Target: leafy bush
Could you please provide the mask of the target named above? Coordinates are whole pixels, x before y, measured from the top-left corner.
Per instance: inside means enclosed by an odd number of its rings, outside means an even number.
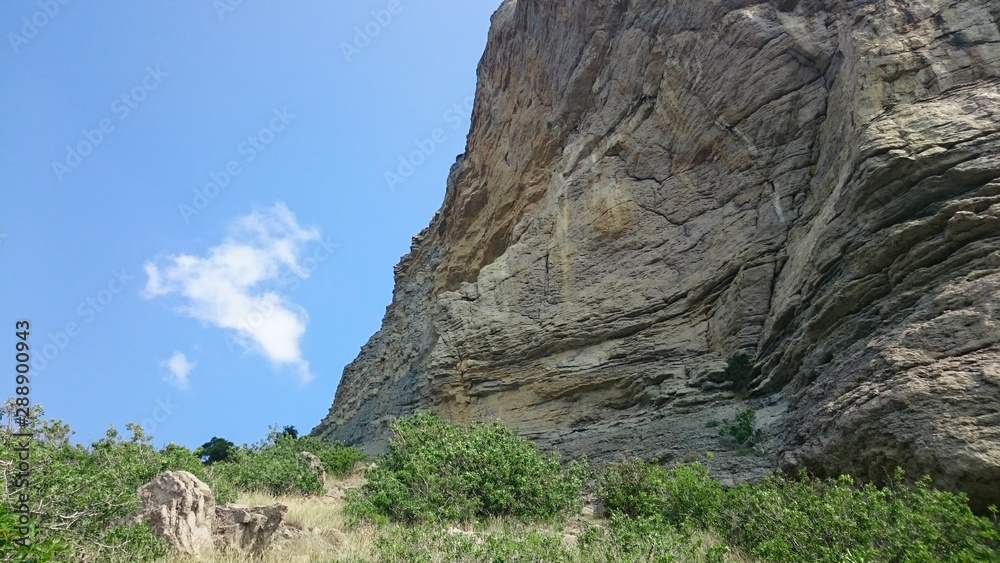
[[[517,436],[512,429],[499,421],[462,428],[424,412],[395,422],[390,426],[394,434],[376,466],[366,471],[367,484],[349,498],[348,513],[358,518],[380,521],[390,520],[402,522],[463,521],[492,516],[510,516],[522,519],[549,519],[579,508],[579,492],[585,467],[575,461],[563,467],[555,451],[548,457],[543,456],[530,441]]]
[[[763,561],[786,562],[810,561],[828,563],[893,561],[911,563],[939,561],[962,562],[1000,562],[1000,525],[971,513],[965,496],[932,489],[928,477],[908,487],[900,470],[890,487],[856,486],[848,476],[828,481],[801,476],[796,480],[773,476],[758,484],[743,484],[726,492],[697,464],[668,469],[649,463],[634,461],[607,466],[598,477],[597,492],[611,515],[614,540],[620,553],[628,554],[642,544],[631,536],[652,538],[663,533],[661,548],[672,541],[685,546],[669,534],[688,536],[694,528],[719,534],[726,544],[712,547],[717,553],[731,546]]]
[[[322,461],[326,470],[336,474],[343,474],[349,471],[357,461],[365,459],[365,455],[357,448],[345,446],[339,442],[327,443],[310,436],[295,438],[288,433],[278,431],[273,427],[266,440],[253,446],[245,446],[230,448],[227,461],[212,464],[211,473],[238,491],[261,491],[276,495],[295,493],[310,495],[323,494],[323,487],[319,479],[300,459],[302,452],[311,452]]]
[[[728,492],[724,509],[720,512],[719,526],[733,544],[745,546],[751,555],[770,561],[808,561],[840,563],[847,553],[855,561],[948,562],[1000,562],[1000,528],[985,518],[975,516],[969,508],[965,494],[954,494],[932,489],[928,477],[909,487],[904,483],[902,470],[898,470],[890,487],[855,486],[851,478],[843,476],[835,480],[820,480],[802,476],[796,481],[773,476],[760,485],[742,485]]]
[[[20,529],[19,515],[12,512],[5,503],[0,503],[0,560],[5,561],[32,563],[45,563],[63,560],[71,555],[72,549],[58,538],[54,537],[40,538],[36,527],[31,522],[27,538],[27,546],[22,546],[15,542],[21,541],[24,535]]]
[[[35,406],[26,430],[34,435],[31,445],[31,479],[30,488],[32,516],[35,528],[34,543],[41,549],[64,549],[90,561],[112,561],[116,557],[129,561],[143,561],[157,557],[164,546],[150,535],[143,535],[141,530],[120,528],[118,523],[138,510],[140,503],[136,489],[163,471],[188,470],[211,485],[215,483],[191,452],[179,446],[170,445],[157,452],[138,424],[126,425],[133,435],[127,440],[121,438],[116,430],[110,429],[104,438],[86,448],[69,444],[72,429],[58,420],[43,420],[44,412],[40,406]],[[13,479],[8,479],[0,490],[0,510],[9,513],[16,504],[14,495],[24,489],[15,489]],[[0,431],[0,460],[14,459],[15,440],[9,428]],[[70,560],[57,556],[55,560]]]
[[[654,463],[635,460],[607,465],[599,475],[596,486],[596,493],[602,499],[609,514],[637,518],[657,518],[675,527],[690,522],[708,525],[712,522],[711,515],[716,514],[722,505],[724,493],[719,483],[709,476],[707,470],[697,463],[667,469]]]
[[[755,412],[751,409],[747,409],[738,413],[734,420],[724,420],[718,434],[722,437],[730,439],[738,445],[749,448],[757,444],[763,440],[763,433],[756,428]]]

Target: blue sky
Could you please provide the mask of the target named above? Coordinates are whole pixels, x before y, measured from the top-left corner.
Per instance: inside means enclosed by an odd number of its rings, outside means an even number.
[[[270,424],[292,424],[304,432],[316,425],[330,408],[342,370],[379,326],[392,294],[392,267],[442,203],[447,170],[464,148],[478,63],[498,0],[307,2],[266,3],[260,0],[205,0],[168,3],[44,0],[3,3],[0,12],[5,43],[0,49],[0,293],[1,351],[0,396],[14,395],[16,321],[30,321],[31,400],[76,429],[75,440],[87,444],[129,421],[142,423],[160,446],[171,441],[194,448],[214,436],[249,444],[264,437]],[[401,158],[415,164],[405,178],[400,172]]]

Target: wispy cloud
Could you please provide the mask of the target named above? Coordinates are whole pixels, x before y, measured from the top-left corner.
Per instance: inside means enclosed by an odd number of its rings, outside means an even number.
[[[185,304],[175,309],[178,313],[236,333],[236,340],[247,348],[263,355],[276,365],[290,365],[295,367],[303,383],[313,379],[308,363],[302,356],[299,342],[305,332],[308,319],[306,312],[279,293],[281,280],[290,273],[304,279],[310,274],[299,264],[304,243],[321,239],[319,229],[300,227],[295,216],[282,202],[271,207],[258,210],[239,218],[231,224],[229,234],[220,244],[209,249],[205,256],[179,255],[158,258],[145,264],[148,281],[143,293],[144,297],[151,298],[176,294],[184,298]]]
[[[161,364],[168,369],[169,373],[165,378],[167,382],[181,390],[186,390],[190,387],[189,375],[196,365],[196,363],[189,360],[183,352],[175,351],[171,357]]]

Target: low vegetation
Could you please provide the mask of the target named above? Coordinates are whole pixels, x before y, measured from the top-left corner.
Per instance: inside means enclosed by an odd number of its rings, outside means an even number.
[[[376,466],[366,472],[367,484],[349,500],[348,512],[361,520],[411,523],[469,521],[492,517],[511,517],[527,520],[549,520],[579,511],[579,494],[585,466],[577,461],[563,466],[555,452],[547,457],[538,452],[533,443],[517,436],[511,428],[498,421],[461,428],[428,413],[419,413],[412,417],[395,421],[391,427],[394,435]]]
[[[24,430],[32,434],[30,456],[31,466],[29,491],[33,528],[31,534],[32,552],[17,552],[12,541],[21,535],[15,528],[19,496],[25,490],[17,480],[13,463],[20,440],[13,435],[17,431],[9,426],[0,429],[0,536],[0,559],[19,557],[27,561],[150,561],[167,554],[167,546],[144,525],[126,526],[121,523],[139,509],[138,487],[164,471],[187,470],[209,485],[219,503],[233,502],[241,492],[261,489],[275,493],[318,494],[323,490],[316,476],[298,461],[302,451],[309,451],[317,455],[332,474],[344,473],[364,456],[354,448],[324,443],[312,437],[296,438],[273,432],[260,445],[232,447],[229,460],[206,464],[191,450],[171,443],[157,451],[139,425],[127,424],[130,437],[124,438],[112,427],[102,439],[86,447],[71,444],[72,429],[63,422],[44,418],[44,411],[36,405]],[[11,405],[6,405],[4,414],[12,413]]]
[[[545,454],[498,420],[461,428],[424,412],[395,422],[388,450],[361,474],[349,471],[362,456],[356,449],[325,443],[276,427],[259,445],[226,447],[225,457],[206,464],[208,453],[171,445],[156,451],[138,426],[128,425],[132,435],[126,440],[113,431],[87,448],[69,444],[70,429],[58,421],[35,420],[32,514],[35,520],[32,553],[16,552],[8,541],[15,536],[10,465],[4,466],[0,512],[0,559],[16,561],[166,561],[167,547],[144,526],[123,526],[120,521],[139,507],[135,489],[162,470],[189,470],[211,486],[222,502],[235,499],[244,504],[284,503],[290,507],[285,522],[294,531],[264,562],[341,561],[436,562],[440,561],[691,562],[707,563],[796,562],[1000,562],[1000,526],[994,511],[992,519],[972,514],[964,496],[935,490],[927,479],[909,483],[900,471],[889,486],[860,485],[846,477],[830,480],[776,477],[727,489],[708,474],[714,459],[671,467],[633,459],[591,470],[584,460],[563,461],[554,453]],[[302,450],[316,454],[334,477],[323,490],[299,461]],[[607,513],[599,517],[579,515],[583,492],[591,503],[597,499]],[[12,431],[1,429],[0,460],[12,460]],[[170,561],[240,561],[233,555],[220,555],[201,559],[170,557]]]

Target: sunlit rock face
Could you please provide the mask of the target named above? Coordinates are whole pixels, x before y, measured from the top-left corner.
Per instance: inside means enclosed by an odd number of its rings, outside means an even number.
[[[757,3],[739,0],[506,0],[494,15],[488,45],[480,65],[474,115],[465,153],[450,171],[444,204],[396,268],[394,297],[380,329],[346,369],[332,408],[313,434],[378,449],[384,446],[390,420],[424,408],[462,423],[500,417],[545,447],[602,461],[631,455],[679,462],[713,450],[712,472],[739,480],[758,477],[776,468],[882,479],[898,466],[969,494],[977,508],[1000,500],[1000,4],[992,0],[791,0]],[[740,456],[706,423],[729,418],[750,405],[767,437],[764,456]],[[747,401],[726,378],[726,358],[746,353],[756,368]]]

